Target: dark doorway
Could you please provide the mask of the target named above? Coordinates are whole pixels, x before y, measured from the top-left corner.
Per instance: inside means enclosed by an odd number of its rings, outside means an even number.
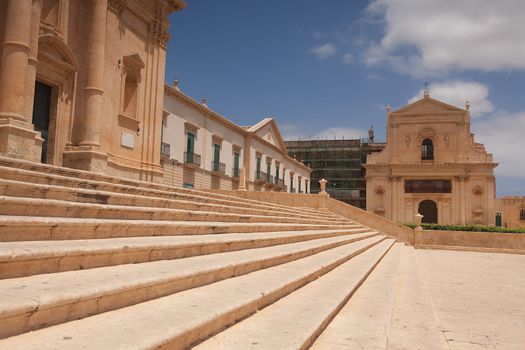
[[[431,200],[424,200],[419,204],[419,208],[418,210],[419,214],[423,215],[422,222],[423,223],[436,223],[438,222],[437,218],[438,218],[437,206],[435,202]]]
[[[36,80],[32,122],[34,125],[35,130],[41,132],[41,135],[44,140],[42,147],[41,163],[46,163],[47,157],[47,148],[49,137],[49,121],[51,105],[52,87],[37,81]]]

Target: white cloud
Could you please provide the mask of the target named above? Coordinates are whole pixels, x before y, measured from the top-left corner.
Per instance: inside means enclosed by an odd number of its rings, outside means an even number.
[[[373,73],[367,75],[367,79],[372,80],[385,80],[385,78],[381,75]]]
[[[484,143],[487,151],[493,154],[494,161],[499,163],[499,166],[495,169],[496,175],[525,179],[525,154],[523,151],[523,135],[525,135],[525,111],[517,113],[506,113],[496,114],[488,118],[479,119],[474,121],[472,125],[472,130],[475,134],[476,142]],[[499,184],[501,178],[497,178]]]
[[[478,82],[453,80],[430,85],[429,90],[430,96],[433,98],[461,108],[465,108],[465,102],[469,100],[471,116],[475,118],[487,113],[494,111],[494,106],[488,98],[489,94],[489,90],[487,86]],[[418,100],[423,97],[423,88],[418,93],[407,102],[411,103]]]
[[[525,1],[521,0],[439,0],[374,0],[367,9],[370,15],[379,17],[385,26],[385,32],[380,42],[370,47],[366,53],[365,62],[370,65],[388,62],[399,71],[417,76],[446,72],[453,69],[467,70],[472,69],[489,71],[502,70],[525,69],[525,39],[523,23],[525,23]]]
[[[311,49],[311,53],[313,53],[318,59],[323,60],[333,56],[336,54],[336,48],[333,44],[329,43],[326,43],[326,44],[315,47]]]
[[[343,55],[343,61],[345,64],[349,64],[353,63],[354,59],[353,60],[353,55],[351,53],[347,53]]]
[[[312,137],[314,139],[343,139],[341,138],[348,139],[356,139],[358,138],[367,137],[368,132],[364,130],[344,127],[333,127],[321,131]]]

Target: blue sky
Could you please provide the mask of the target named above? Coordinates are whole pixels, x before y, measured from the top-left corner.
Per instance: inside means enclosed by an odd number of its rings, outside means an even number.
[[[496,171],[498,195],[525,195],[525,140],[525,25],[525,0],[440,0],[375,0],[371,1],[347,0],[311,1],[307,0],[224,0],[187,0],[188,7],[170,17],[170,41],[168,48],[166,79],[170,83],[177,77],[182,90],[197,99],[205,95],[209,107],[241,125],[253,124],[267,116],[275,117],[284,136],[289,139],[305,138],[364,137],[369,126],[373,123],[377,139],[385,139],[385,105],[390,104],[395,110],[421,94],[424,82],[430,82],[430,96],[461,107],[469,99],[472,113],[472,128],[478,142],[482,142],[500,164]]]

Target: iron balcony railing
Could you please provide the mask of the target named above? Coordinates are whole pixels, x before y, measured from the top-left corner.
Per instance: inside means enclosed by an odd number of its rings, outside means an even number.
[[[191,152],[184,152],[184,163],[189,164],[195,165],[196,166],[200,166],[201,162],[201,156],[198,154]]]
[[[254,177],[255,181],[261,183],[269,184],[273,184],[274,178],[274,177],[266,173],[262,172],[257,172],[256,170]]]
[[[225,164],[220,162],[212,161],[211,164],[211,168],[212,172],[223,174],[225,174]]]
[[[296,188],[292,187],[291,186],[290,193],[296,193]]]
[[[279,186],[280,187],[284,187],[284,179],[276,178],[275,179],[275,185]]]
[[[170,157],[170,144],[162,142],[161,145],[161,156],[168,158]]]

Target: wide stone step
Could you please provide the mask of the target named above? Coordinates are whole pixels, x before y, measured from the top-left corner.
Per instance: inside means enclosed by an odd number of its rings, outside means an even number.
[[[241,199],[237,197],[220,194],[153,183],[136,181],[77,170],[24,161],[14,161],[8,158],[0,157],[0,177],[11,180],[34,184],[51,185],[74,188],[79,188],[154,197],[177,199],[189,199],[209,203],[245,206],[250,206],[263,209],[268,207],[268,203],[249,199]],[[296,212],[297,208],[272,203],[273,208],[278,208],[284,212]],[[323,212],[312,208],[300,208],[301,212],[307,212],[318,215],[326,215],[330,217],[330,213]]]
[[[145,220],[124,220],[50,217],[20,216],[0,216],[0,242],[19,241],[95,239],[122,237],[153,236],[188,235],[265,232],[278,231],[320,230],[333,229],[349,229],[364,228],[360,224],[311,224],[289,223],[249,223],[201,221],[167,221]]]
[[[195,348],[200,350],[233,349],[237,350],[254,349],[275,349],[286,350],[307,349],[372,271],[394,243],[394,239],[387,239],[376,246],[346,262],[322,277],[264,309],[251,317],[218,334]],[[355,349],[364,347],[350,347],[346,349]],[[376,301],[372,299],[367,302],[372,304]]]
[[[328,272],[348,260],[382,241],[384,237],[377,236],[331,249],[311,256],[276,266],[260,270],[240,276],[116,310],[9,338],[0,341],[0,348],[13,350],[22,349],[131,349],[183,349],[216,333],[231,324],[248,316]],[[20,298],[20,294],[26,290],[30,291],[31,297],[26,300],[28,313],[25,317],[28,321],[43,312],[34,306],[35,298],[42,298],[41,291],[36,291],[32,288],[20,288],[21,283],[17,283],[18,287],[7,294],[9,300],[0,300],[4,306],[12,305],[11,292]],[[69,319],[77,318],[74,311],[81,309],[67,307]],[[173,263],[195,259],[209,258],[213,255],[165,262]],[[4,329],[13,330],[13,324],[3,321]],[[124,298],[120,296],[112,301],[118,305]],[[56,309],[48,313],[50,318],[60,312]],[[83,280],[87,288],[92,287],[95,283]],[[108,305],[100,300],[92,306]],[[67,283],[68,288],[77,287],[76,283]],[[246,253],[246,251],[231,253],[222,253],[226,255]],[[61,297],[71,296],[69,289]],[[192,263],[186,269],[198,268]],[[234,276],[236,271],[230,271],[228,276]],[[18,282],[25,282],[28,278],[20,278]],[[151,273],[159,273],[159,269],[153,269]],[[248,269],[242,269],[241,273],[246,273]],[[119,280],[122,276],[118,274],[115,278]],[[89,272],[97,269],[93,269],[80,272]],[[79,273],[75,271],[62,274]],[[104,290],[98,290],[104,296]],[[31,325],[31,321],[23,324]]]
[[[252,233],[239,233],[216,235],[148,237],[114,238],[90,240],[12,242],[0,244],[0,278],[10,278],[26,276],[37,274],[86,269],[97,267],[171,259],[225,252],[246,249],[251,249],[310,240],[359,233],[372,232],[366,229],[343,230],[316,230]]]
[[[427,289],[428,285],[424,275],[421,270],[413,247],[408,247],[403,244],[397,244],[392,251],[371,275],[319,338],[312,348],[316,350],[327,349],[352,349],[356,348],[375,349],[420,349],[439,350],[452,348],[462,349],[479,348],[486,348],[481,344],[467,342],[456,343],[461,345],[456,347],[447,342],[434,307],[434,303]]]
[[[320,350],[331,349],[335,350],[358,349],[385,349],[388,342],[388,332],[392,318],[392,311],[394,307],[394,300],[398,284],[401,262],[405,253],[405,248],[402,243],[396,243],[352,297],[336,316],[311,347],[312,350]]]
[[[142,302],[225,279],[296,260],[330,249],[355,242],[356,246],[366,246],[383,238],[371,233],[361,233],[256,249],[252,249],[172,260],[164,260],[145,263],[113,266],[1,280],[0,287],[2,294],[0,301],[0,337],[5,337],[96,314]],[[318,270],[323,268],[323,264],[315,266]]]
[[[111,205],[73,202],[57,200],[32,198],[0,196],[0,215],[33,216],[69,217],[84,218],[118,219],[135,220],[174,220],[240,222],[267,222],[324,224],[344,223],[347,221],[334,219],[297,218],[285,216],[226,213],[177,209],[145,207],[133,207],[118,205]]]
[[[264,208],[257,207],[253,208],[245,204],[241,206],[239,203],[231,203],[237,205],[230,205],[224,202],[218,203],[205,203],[197,201],[193,201],[191,196],[183,200],[179,199],[171,199],[132,194],[125,194],[103,191],[64,187],[60,186],[50,185],[33,184],[24,182],[0,179],[0,196],[23,197],[68,201],[75,202],[130,206],[181,209],[189,210],[223,212],[231,213],[261,215],[269,215],[293,217],[308,218],[312,217],[310,213],[292,212],[284,212],[269,205]],[[318,214],[317,218],[328,218],[339,221],[350,221],[350,220],[332,215]]]

